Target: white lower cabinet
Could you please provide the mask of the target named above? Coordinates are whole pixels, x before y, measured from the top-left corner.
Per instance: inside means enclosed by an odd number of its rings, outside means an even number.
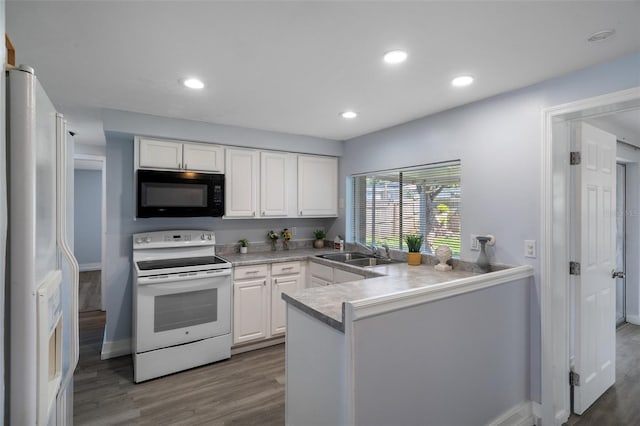
[[[364,275],[359,274],[347,271],[341,269],[310,261],[309,272],[308,287],[316,287],[361,280],[365,279]]]
[[[336,284],[354,281],[362,280],[365,278],[364,275],[359,274],[343,270],[338,268],[334,268],[334,284]]]
[[[298,261],[250,266],[234,267],[234,310],[233,343],[238,344],[262,340],[284,334],[286,327],[286,305],[281,297],[282,293],[295,291],[304,287],[304,265]]]
[[[268,335],[268,311],[269,289],[267,285],[267,278],[243,280],[238,280],[234,282],[234,309],[233,340],[234,344],[237,344],[258,339],[265,339]]]

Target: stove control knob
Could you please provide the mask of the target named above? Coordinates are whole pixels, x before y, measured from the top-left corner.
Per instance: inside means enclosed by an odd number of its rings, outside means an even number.
[[[150,243],[152,239],[150,238],[152,237],[146,237],[144,240],[145,243]]]
[[[139,237],[135,239],[135,243],[137,244],[141,244],[143,240],[141,239],[143,238],[139,238]]]
[[[212,235],[210,234],[207,235],[208,240],[211,240],[212,239]]]
[[[205,240],[206,238],[205,234],[202,234],[201,236],[201,240]]]

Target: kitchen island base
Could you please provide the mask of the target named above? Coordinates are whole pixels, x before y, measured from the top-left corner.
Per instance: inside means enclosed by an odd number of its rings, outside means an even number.
[[[532,287],[531,271],[527,268],[508,272],[495,273],[496,280],[491,285],[491,274],[466,279],[465,287],[472,288],[472,281],[483,282],[471,291],[440,297],[403,307],[390,295],[375,300],[344,302],[342,331],[292,303],[287,306],[286,388],[286,425],[347,425],[364,424],[373,426],[394,424],[437,425],[449,424],[464,425],[489,424],[518,407],[531,407],[530,377],[532,360],[530,336],[531,320],[529,310]],[[524,416],[519,416],[518,424],[533,424],[534,420],[529,410]],[[433,289],[433,295],[455,285],[456,280]],[[421,300],[429,290],[416,290],[415,300]],[[404,292],[395,299],[411,300],[412,292]]]

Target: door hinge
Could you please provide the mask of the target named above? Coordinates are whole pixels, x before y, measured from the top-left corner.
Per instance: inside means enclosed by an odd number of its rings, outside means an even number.
[[[580,386],[580,375],[577,373],[573,371],[570,371],[569,376],[569,384],[572,386]]]
[[[570,165],[580,165],[581,163],[581,153],[578,151],[573,151],[575,152],[570,152]]]
[[[569,264],[569,274],[572,275],[580,275],[581,271],[581,266],[579,262],[570,261]]]

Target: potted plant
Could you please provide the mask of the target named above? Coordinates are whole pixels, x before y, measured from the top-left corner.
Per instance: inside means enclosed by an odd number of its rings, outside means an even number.
[[[423,239],[422,234],[406,234],[404,237],[404,241],[406,242],[408,249],[407,259],[409,265],[421,265],[421,256],[420,249],[422,245]]]
[[[324,247],[324,240],[326,236],[326,232],[322,229],[316,229],[318,230],[313,231],[314,237],[315,235],[315,240],[313,244],[314,248],[319,249]]]
[[[242,254],[246,254],[248,251],[248,243],[249,243],[247,239],[241,239],[237,241],[240,245],[240,253]]]
[[[284,250],[288,250],[289,248],[289,241],[292,237],[292,233],[287,229],[289,228],[285,228],[281,233],[281,235],[283,239],[283,248]]]
[[[268,236],[271,242],[271,249],[272,251],[276,251],[277,247],[276,246],[278,238],[279,240],[280,235],[272,230],[271,229],[268,233]]]

